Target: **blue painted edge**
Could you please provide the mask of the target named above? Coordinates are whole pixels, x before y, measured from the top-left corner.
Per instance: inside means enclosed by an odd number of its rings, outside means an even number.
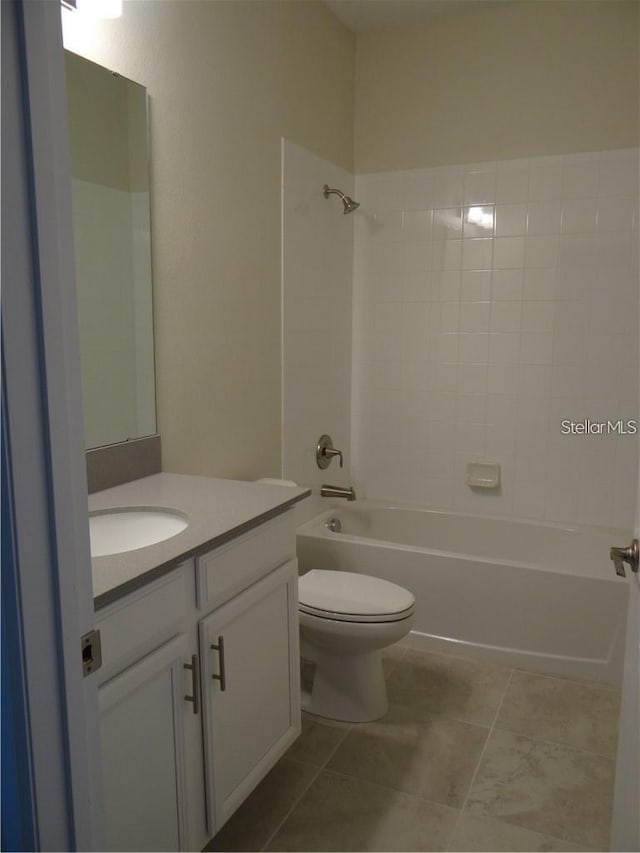
[[[22,631],[19,602],[19,584],[13,524],[14,510],[12,495],[6,416],[4,353],[2,353],[2,426],[0,450],[1,468],[1,693],[0,747],[1,751],[1,850],[6,851],[37,850],[37,825],[32,783],[32,773],[26,692],[23,674]]]

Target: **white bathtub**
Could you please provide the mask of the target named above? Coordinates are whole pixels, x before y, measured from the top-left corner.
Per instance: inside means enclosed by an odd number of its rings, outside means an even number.
[[[301,571],[318,568],[354,571],[391,580],[414,592],[417,600],[414,627],[409,642],[419,649],[457,653],[548,673],[620,685],[628,588],[626,580],[616,576],[608,555],[610,545],[625,543],[631,537],[627,531],[549,524],[392,506],[361,501],[332,508],[298,528],[297,551]],[[342,533],[330,532],[325,523],[332,517],[341,520]]]

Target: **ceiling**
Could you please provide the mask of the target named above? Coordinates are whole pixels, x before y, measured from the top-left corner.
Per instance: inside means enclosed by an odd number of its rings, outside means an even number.
[[[326,4],[339,19],[350,29],[355,32],[391,27],[399,27],[425,23],[435,15],[467,14],[471,12],[485,11],[513,1],[514,0],[325,0]]]

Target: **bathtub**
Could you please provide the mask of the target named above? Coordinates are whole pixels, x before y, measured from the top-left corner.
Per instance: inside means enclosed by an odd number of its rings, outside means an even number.
[[[415,624],[408,641],[414,647],[428,651],[449,652],[556,675],[601,682],[617,686],[621,684],[628,583],[615,575],[608,553],[611,545],[624,543],[631,538],[628,531],[533,522],[357,501],[331,509],[298,527],[296,544],[301,572],[314,568],[347,570],[377,576],[402,585],[416,595]],[[327,526],[328,519],[339,519],[343,532],[332,532]]]

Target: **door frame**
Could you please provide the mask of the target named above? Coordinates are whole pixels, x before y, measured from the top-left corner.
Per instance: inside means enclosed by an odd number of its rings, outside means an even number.
[[[2,382],[3,544],[2,589],[3,632],[3,705],[14,750],[2,779],[16,792],[11,812],[3,813],[3,845],[28,840],[34,845],[9,849],[91,850],[102,849],[102,799],[97,687],[95,676],[82,676],[80,637],[94,626],[73,246],[70,169],[60,4],[49,0],[2,0]]]
[[[610,850],[619,851],[640,851],[640,575],[631,571],[629,579],[629,597],[627,615],[624,666],[616,768],[614,801]],[[635,537],[640,537],[640,470],[639,466],[636,505]]]

